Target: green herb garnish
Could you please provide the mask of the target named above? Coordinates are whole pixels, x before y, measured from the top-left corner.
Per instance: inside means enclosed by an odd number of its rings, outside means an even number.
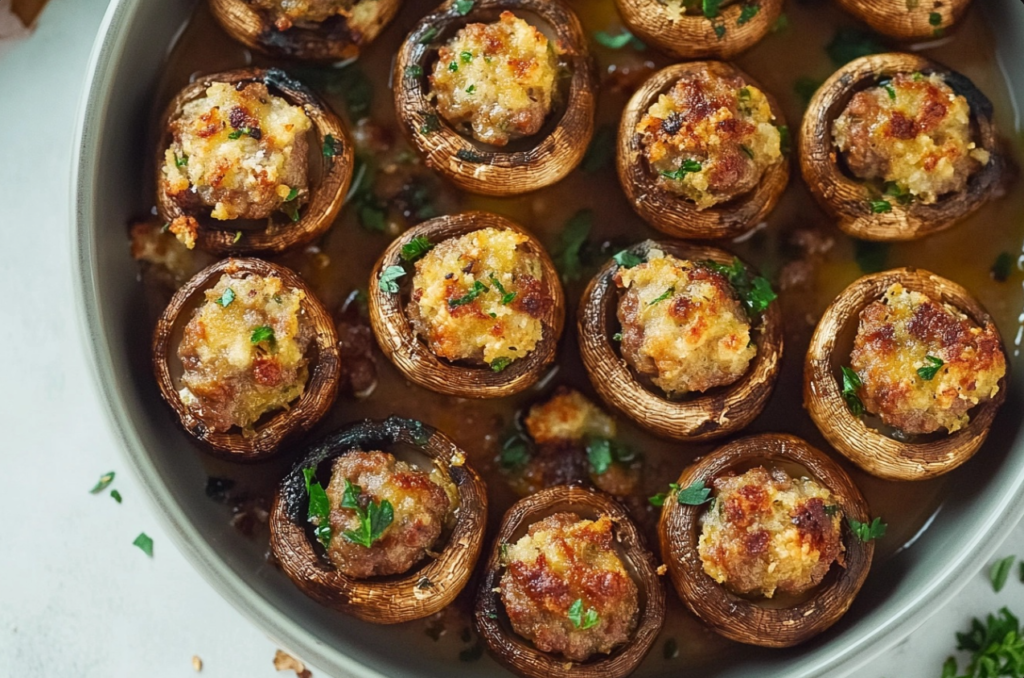
[[[710,19],[718,16],[720,6],[724,0],[702,0],[702,10],[705,17]]]
[[[703,262],[705,266],[725,276],[750,314],[757,316],[764,312],[777,297],[770,284],[764,277],[758,276],[751,278],[748,270],[738,258],[734,258],[731,266],[712,261]]]
[[[472,9],[475,3],[474,0],[455,0],[454,7],[456,11],[459,15],[464,16],[468,14]]]
[[[677,494],[677,502],[682,505],[698,506],[708,502],[712,498],[710,497],[711,489],[702,481],[699,479],[686,488],[681,490]]]
[[[669,288],[662,294],[658,297],[648,303],[648,306],[652,306],[665,300],[672,296],[675,292],[674,286]]]
[[[795,82],[794,87],[794,91],[800,98],[806,108],[814,95],[824,82],[824,81],[804,76],[798,78]]]
[[[643,259],[632,252],[628,250],[623,250],[613,256],[614,261],[622,268],[630,269],[644,262]]]
[[[863,523],[848,517],[847,519],[849,526],[854,534],[861,541],[865,543],[874,540],[884,537],[888,526],[877,517],[869,523]]]
[[[115,477],[115,472],[111,471],[102,475],[94,486],[90,491],[91,494],[98,494],[107,488],[113,481]]]
[[[855,371],[848,367],[842,366],[842,396],[846,402],[851,413],[856,417],[860,417],[864,411],[864,407],[862,402],[858,395],[859,390],[862,386],[862,382],[859,376]]]
[[[791,141],[790,132],[788,126],[784,125],[776,127],[780,135],[780,151],[784,154],[788,154],[791,150]]]
[[[423,135],[429,135],[440,130],[441,124],[437,115],[433,113],[428,113],[424,115],[423,122],[418,131]]]
[[[153,555],[153,539],[143,532],[137,536],[133,542],[133,545],[137,547],[144,552],[147,556],[152,557]]]
[[[451,61],[446,69],[450,72],[457,72],[459,67],[458,68],[458,63],[455,61]]]
[[[225,308],[233,302],[236,296],[232,288],[227,287],[220,298],[216,300],[217,304]]]
[[[724,36],[726,32],[726,28],[724,24],[720,23],[713,24],[713,29],[716,35],[718,40],[721,40]]]
[[[569,619],[577,629],[587,630],[597,625],[599,621],[598,612],[593,608],[587,608],[584,613],[582,599],[578,599],[570,605],[567,615]]]
[[[329,499],[323,487],[315,479],[316,468],[304,468],[303,472],[309,503],[308,507],[307,518],[314,526],[314,534],[324,548],[328,548],[331,542],[332,534],[329,518],[330,514],[330,504]],[[345,495],[348,496],[348,481],[346,481]]]
[[[1006,583],[1012,567],[1016,559],[1015,556],[1011,555],[997,561],[992,565],[989,575],[994,591],[998,593],[1002,590]]]
[[[1024,632],[1017,618],[1005,607],[1000,609],[997,615],[988,614],[985,623],[973,617],[969,632],[956,634],[958,650],[971,652],[971,658],[964,674],[959,674],[956,659],[950,656],[943,666],[942,678],[955,678],[959,675],[963,678],[1024,678]]]
[[[475,92],[476,86],[472,84],[471,84],[465,90],[467,94],[472,94]]]
[[[568,282],[578,280],[582,274],[581,250],[586,242],[592,226],[593,218],[593,212],[587,208],[579,211],[568,220],[559,237],[560,242],[556,262],[563,279]]]
[[[236,244],[241,240],[242,236],[242,232],[239,230],[238,232],[237,230],[233,239],[233,244]]]
[[[501,372],[505,369],[512,363],[512,359],[505,357],[499,357],[492,361],[489,365],[493,371],[497,373]]]
[[[702,169],[702,165],[697,161],[690,159],[686,159],[679,168],[671,171],[662,171],[661,175],[669,179],[677,181],[681,181],[687,174],[700,172]]]
[[[438,35],[439,31],[435,26],[430,26],[424,33],[422,37],[418,41],[419,44],[424,45],[430,44],[434,39]]]
[[[481,282],[477,280],[466,294],[457,299],[449,299],[448,304],[449,308],[454,308],[468,304],[472,302],[481,294],[488,292],[489,288]]]
[[[772,33],[777,33],[782,32],[788,29],[790,24],[788,17],[785,13],[781,13],[770,29]]]
[[[502,295],[501,304],[506,306],[516,298],[517,294],[516,292],[507,292],[500,281],[492,274],[488,275],[490,281],[497,291],[498,293]]]
[[[752,161],[755,157],[754,151],[745,145],[741,145],[741,149]]]
[[[404,72],[405,78],[410,79],[419,79],[423,74],[422,66],[416,65],[407,66]]]
[[[1008,252],[1002,252],[997,257],[992,267],[990,272],[993,279],[998,282],[1005,282],[1011,274],[1015,263],[1014,257]]]
[[[341,154],[343,150],[343,143],[330,134],[326,134],[324,138],[322,149],[322,154],[324,157],[331,158]]]
[[[425,254],[435,246],[424,236],[416,236],[407,243],[402,246],[400,255],[403,260],[410,262],[414,261]]]
[[[250,337],[251,344],[256,345],[265,342],[272,344],[274,343],[275,339],[274,331],[272,327],[264,325],[254,329]]]
[[[463,64],[467,64],[471,63],[473,58],[473,54],[468,51],[464,51],[460,53],[460,58]]]
[[[823,509],[827,517],[833,517],[839,512],[840,508],[838,505],[831,504],[829,505],[824,505]]]
[[[176,166],[180,168],[186,166],[188,163],[188,156],[186,155],[179,156],[181,157],[176,156],[175,161]]]
[[[892,211],[892,204],[886,200],[869,200],[868,203],[872,212],[876,214],[888,213]]]
[[[123,499],[121,494],[116,488],[110,492],[110,496],[119,504],[121,504]]]
[[[937,12],[931,12],[928,19],[931,26],[936,27],[941,26],[943,19],[941,14]]]
[[[920,378],[926,381],[930,381],[935,377],[937,373],[944,365],[944,361],[936,356],[927,355],[925,359],[928,364],[917,369],[917,373]]]
[[[756,4],[745,4],[742,8],[740,15],[737,20],[736,24],[741,25],[745,24],[757,15],[760,9],[760,6]]]
[[[675,483],[669,483],[670,490],[666,493],[659,493],[648,498],[649,503],[653,506],[658,507],[663,507],[664,502],[671,493],[680,491],[679,485]]]
[[[346,530],[341,534],[345,539],[353,543],[369,548],[382,537],[383,533],[392,522],[394,517],[393,505],[386,499],[379,502],[370,501],[364,508],[359,500],[361,493],[361,488],[346,479],[341,507],[355,511],[360,524],[356,530]]]
[[[858,240],[854,240],[854,252],[855,260],[863,273],[873,273],[885,270],[890,248],[888,243]]]
[[[637,38],[627,29],[622,29],[620,33],[613,35],[606,31],[598,31],[593,34],[596,42],[605,47],[614,50],[620,50],[627,46],[631,46],[640,52],[646,48],[645,44]]]
[[[580,168],[587,173],[594,173],[609,165],[615,153],[616,132],[613,125],[602,125],[595,133],[580,164]]]
[[[499,454],[499,462],[501,466],[508,470],[513,470],[521,468],[529,462],[531,456],[527,442],[522,438],[518,436],[514,436],[505,441]]]
[[[399,292],[399,286],[397,280],[405,275],[406,273],[403,267],[397,265],[393,265],[385,268],[379,279],[379,287],[383,292],[394,294]]]
[[[896,91],[891,83],[888,82],[882,85],[882,86],[886,91],[891,101],[896,101]]]

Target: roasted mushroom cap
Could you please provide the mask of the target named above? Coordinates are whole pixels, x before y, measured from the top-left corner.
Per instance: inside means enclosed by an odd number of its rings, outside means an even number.
[[[484,482],[466,462],[466,454],[441,432],[418,421],[393,416],[383,421],[364,421],[332,434],[309,448],[304,457],[284,479],[274,500],[269,520],[272,552],[284,571],[304,593],[323,604],[366,621],[382,624],[392,624],[423,618],[441,610],[452,602],[470,578],[482,545],[486,523],[487,499]],[[314,537],[308,518],[309,498],[302,469],[318,467],[352,450],[385,449],[410,445],[431,458],[434,466],[449,478],[459,493],[454,525],[434,559],[406,574],[380,578],[354,579],[343,575],[333,567]]]
[[[749,84],[761,89],[757,82],[734,66],[723,62],[704,61],[671,65],[652,75],[634,94],[625,107],[620,123],[617,148],[617,166],[620,182],[630,203],[638,214],[655,228],[671,236],[683,238],[716,239],[733,238],[754,228],[775,207],[789,180],[789,162],[786,156],[765,171],[757,187],[745,194],[716,206],[701,210],[691,201],[666,191],[657,184],[657,176],[643,156],[642,135],[637,132],[637,126],[650,107],[684,75],[708,71],[727,77],[739,77]],[[786,124],[782,111],[772,96],[765,91],[778,127]],[[663,7],[660,3],[652,1],[646,3],[653,7]]]
[[[516,674],[532,678],[620,678],[631,673],[645,657],[659,634],[664,621],[665,597],[653,557],[646,547],[642,535],[622,506],[606,495],[574,486],[556,486],[522,499],[506,512],[485,567],[476,602],[475,623],[478,632],[495,658]],[[584,519],[594,519],[601,515],[608,515],[615,525],[615,538],[620,547],[619,554],[639,590],[641,612],[633,639],[609,655],[582,663],[569,662],[563,657],[542,652],[513,631],[497,591],[503,569],[501,562],[501,544],[515,542],[534,523],[555,513],[566,511],[577,513]]]
[[[607,263],[591,281],[584,293],[578,312],[579,349],[590,380],[603,400],[658,435],[679,440],[697,441],[718,438],[744,428],[760,413],[772,391],[778,373],[783,347],[782,315],[778,303],[773,303],[764,311],[759,322],[752,322],[757,353],[744,376],[733,384],[676,400],[669,400],[663,393],[655,392],[641,383],[622,357],[612,339],[619,294],[613,279],[619,265],[613,260]],[[696,261],[712,261],[728,265],[736,258],[724,250],[678,242],[648,240],[631,247],[628,251],[643,259],[651,249],[659,249],[678,258]]]
[[[837,0],[838,4],[845,10],[866,23],[874,30],[900,40],[910,40],[932,38],[942,35],[942,32],[958,23],[971,4],[971,0],[947,0],[942,2],[911,3],[906,0]]]
[[[690,610],[721,635],[739,642],[768,647],[788,647],[805,641],[831,626],[848,610],[868,574],[874,550],[873,542],[863,542],[847,528],[843,529],[844,563],[834,565],[823,581],[803,600],[784,606],[777,601],[767,604],[733,594],[704,572],[698,546],[701,530],[700,517],[707,507],[680,504],[671,494],[665,501],[659,525],[661,551],[676,590]],[[783,434],[760,434],[739,439],[722,446],[684,470],[677,482],[680,488],[687,488],[699,481],[710,486],[710,480],[730,470],[742,471],[755,464],[797,464],[831,492],[846,518],[868,523],[870,517],[867,503],[845,471],[825,454],[797,437]]]
[[[318,23],[299,24],[282,31],[278,29],[271,14],[254,6],[247,0],[209,0],[210,8],[220,24],[230,36],[248,47],[272,56],[313,61],[340,61],[357,57],[362,49],[373,40],[396,15],[401,6],[401,0],[372,0],[376,8],[376,15],[370,24],[355,26],[344,17],[337,16]]]
[[[155,375],[163,398],[177,414],[185,430],[220,455],[239,461],[255,461],[276,453],[284,439],[307,430],[320,420],[334,402],[337,393],[341,366],[337,335],[333,319],[316,297],[310,287],[295,273],[283,267],[257,259],[224,259],[202,270],[177,291],[157,322],[153,337],[152,352]],[[235,275],[247,273],[267,277],[278,277],[287,287],[302,290],[306,295],[301,304],[303,320],[311,325],[313,332],[308,380],[303,394],[287,409],[267,414],[255,428],[254,435],[245,435],[239,430],[213,432],[195,416],[182,400],[179,394],[177,350],[183,328],[190,318],[192,311],[204,302],[204,291],[214,286],[223,274]]]
[[[193,216],[198,224],[196,242],[199,248],[218,254],[277,253],[308,243],[324,233],[333,223],[341,208],[351,180],[354,161],[354,148],[340,120],[313,92],[278,69],[263,69],[249,68],[200,77],[180,92],[170,103],[161,119],[161,134],[157,148],[157,205],[161,218],[170,223],[179,217]],[[217,222],[204,213],[189,214],[161,189],[164,151],[170,146],[169,124],[182,115],[186,104],[204,96],[207,89],[214,82],[228,83],[240,87],[253,82],[260,82],[293,105],[301,106],[313,124],[309,146],[314,157],[322,162],[318,169],[312,162],[309,169],[311,186],[308,203],[302,207],[299,221],[292,223],[282,214],[279,222],[253,227],[254,221],[242,226],[233,221]],[[321,152],[326,145],[330,147],[329,155]]]
[[[736,2],[720,9],[714,17],[708,18],[703,13],[687,14],[680,7],[656,0],[615,0],[618,10],[630,30],[644,42],[680,59],[706,58],[730,58],[748,49],[761,40],[770,30],[782,12],[783,0],[758,0],[754,3]],[[756,8],[757,12],[750,16],[750,7]]]
[[[554,360],[564,323],[565,303],[564,296],[554,264],[540,243],[523,228],[503,217],[485,212],[469,212],[435,218],[405,232],[386,249],[372,271],[369,286],[369,305],[371,324],[381,349],[408,379],[426,388],[441,393],[473,398],[496,398],[518,393],[539,380],[547,366]],[[466,366],[450,362],[435,355],[416,334],[406,312],[406,306],[409,302],[407,289],[392,294],[381,288],[381,274],[390,267],[403,265],[402,249],[415,238],[424,237],[435,244],[485,228],[509,229],[527,236],[529,240],[521,246],[540,260],[543,272],[542,283],[553,302],[541,318],[543,336],[532,352],[496,372],[486,365]],[[399,282],[411,280],[411,273],[407,273]]]
[[[522,194],[553,184],[571,172],[583,158],[593,133],[597,85],[595,67],[589,53],[587,39],[578,18],[561,0],[477,0],[467,14],[460,13],[460,3],[449,0],[436,11],[424,17],[407,37],[399,52],[394,71],[395,107],[403,130],[430,167],[438,171],[463,190],[479,194],[501,196]],[[555,106],[541,131],[504,148],[495,148],[465,137],[447,125],[437,113],[429,95],[429,75],[437,44],[452,37],[466,23],[494,21],[504,9],[529,19],[535,15],[552,33],[570,77],[566,100]]]
[[[1006,161],[1001,151],[991,103],[968,78],[920,56],[900,53],[889,53],[855,59],[834,73],[817,91],[810,102],[802,124],[799,143],[800,164],[805,182],[824,209],[837,219],[839,228],[848,234],[861,239],[876,241],[900,241],[913,240],[944,230],[972,213],[993,196],[999,185]],[[978,147],[990,152],[989,162],[971,176],[966,190],[940,197],[936,203],[924,204],[915,200],[906,205],[891,200],[891,211],[874,213],[869,192],[864,182],[846,173],[833,138],[833,124],[857,92],[874,86],[900,73],[940,74],[954,92],[965,97],[971,109],[972,131]]]
[[[947,435],[935,434],[908,440],[899,440],[869,426],[851,413],[842,395],[840,370],[850,354],[837,348],[837,344],[855,333],[861,310],[881,298],[890,286],[897,283],[912,291],[923,293],[935,301],[955,307],[981,327],[993,319],[964,287],[922,269],[904,268],[862,277],[844,290],[825,312],[815,330],[807,354],[804,385],[804,405],[821,432],[834,448],[869,473],[890,480],[922,480],[946,473],[965,462],[978,451],[987,436],[996,413],[1005,398],[1009,375],[1004,375],[995,398],[971,408],[968,426]]]

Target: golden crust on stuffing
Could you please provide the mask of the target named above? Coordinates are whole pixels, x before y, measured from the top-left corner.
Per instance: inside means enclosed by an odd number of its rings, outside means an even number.
[[[615,276],[616,285],[623,291],[618,307],[618,317],[622,327],[621,352],[628,364],[640,374],[651,378],[652,382],[670,395],[699,391],[733,383],[745,374],[757,350],[751,339],[750,322],[730,283],[722,274],[700,263],[678,259],[659,250],[651,250],[647,261],[629,269],[620,268]]]
[[[858,393],[867,411],[880,417],[886,423],[906,433],[931,433],[943,427],[951,433],[969,423],[968,411],[977,404],[991,399],[998,393],[1000,380],[1006,375],[1006,362],[998,332],[991,322],[980,328],[957,309],[937,302],[925,295],[905,288],[897,283],[889,287],[882,298],[862,310],[850,364],[863,383]],[[931,379],[925,379],[917,370],[935,372]]]
[[[791,594],[800,594],[820,583],[834,562],[841,558],[844,549],[841,536],[843,516],[831,493],[815,481],[808,478],[792,479],[783,470],[775,469],[770,473],[763,467],[757,467],[737,476],[733,475],[717,478],[713,482],[715,500],[705,513],[698,548],[705,573],[734,592],[772,598],[776,590]]]
[[[939,74],[926,75],[918,74],[896,74],[890,82],[858,92],[833,124],[833,139],[851,172],[861,179],[878,180],[895,184],[889,191],[899,195],[911,196],[926,204],[935,202],[941,195],[964,190],[971,175],[989,162],[989,152],[977,147],[973,139],[970,107],[965,97],[956,94]]]
[[[430,78],[439,113],[454,126],[468,126],[474,138],[483,143],[503,146],[513,139],[531,135],[539,131],[551,110],[558,69],[558,59],[554,47],[538,29],[506,10],[495,23],[473,23],[462,28],[453,39],[439,49],[438,61]]]
[[[645,158],[657,177],[658,185],[672,193],[693,201],[699,209],[705,209],[734,198],[755,188],[767,169],[781,161],[781,136],[773,122],[774,118],[769,101],[763,92],[737,76],[727,77],[711,72],[686,74],[665,94],[660,95],[637,125]]]
[[[542,283],[541,261],[522,247],[529,237],[511,230],[486,228],[440,242],[417,262],[411,299],[406,308],[414,329],[436,355],[449,360],[481,361],[494,366],[496,360],[506,364],[529,354],[542,338],[543,328],[541,319],[554,301]]]
[[[532,405],[524,421],[528,433],[536,443],[540,444],[582,440],[589,437],[614,438],[616,434],[616,427],[613,419],[579,392],[573,389],[559,388],[548,401]]]
[[[345,18],[352,27],[357,28],[369,26],[380,12],[378,0],[252,0],[252,4],[263,9],[268,10],[274,15],[276,28],[280,31],[286,31],[296,23],[319,23],[336,16]]]
[[[515,632],[532,641],[540,651],[563,654],[570,661],[584,661],[595,654],[607,654],[630,639],[636,627],[639,614],[638,589],[615,550],[613,524],[609,516],[600,516],[596,521],[584,520],[574,513],[557,513],[531,525],[526,535],[508,546],[502,561],[506,568],[500,582],[500,596]],[[570,609],[577,600],[584,617],[590,609],[593,625],[575,623],[570,617]]]

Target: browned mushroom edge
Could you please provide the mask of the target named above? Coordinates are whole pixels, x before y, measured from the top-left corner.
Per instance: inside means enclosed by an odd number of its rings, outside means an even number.
[[[522,194],[556,183],[574,169],[583,158],[594,130],[597,83],[595,66],[590,55],[586,36],[577,17],[561,0],[477,0],[467,14],[461,14],[455,0],[448,0],[434,12],[424,17],[409,34],[399,51],[394,70],[394,101],[401,128],[430,167],[438,171],[461,189],[478,194],[501,196]],[[506,150],[479,143],[453,130],[437,112],[429,94],[429,76],[438,46],[469,22],[495,20],[503,10],[538,18],[555,34],[561,61],[570,73],[567,98],[550,113],[548,123],[535,135],[512,143],[522,150]]]
[[[827,309],[815,329],[807,354],[804,379],[804,406],[830,445],[866,471],[878,477],[893,480],[921,480],[943,474],[966,462],[982,445],[1008,389],[1009,372],[1000,382],[996,397],[971,409],[968,426],[950,434],[935,434],[917,439],[899,440],[869,426],[851,413],[841,393],[841,367],[847,363],[862,309],[880,298],[892,284],[899,283],[910,290],[920,292],[941,303],[955,307],[981,326],[993,319],[967,290],[955,283],[922,269],[903,268],[863,277],[846,288]]]
[[[724,62],[702,61],[668,66],[650,77],[632,96],[625,108],[620,123],[617,148],[617,168],[620,181],[629,202],[640,216],[658,230],[674,237],[708,239],[734,238],[756,227],[775,206],[787,186],[790,170],[789,158],[785,153],[778,163],[767,169],[755,189],[724,203],[701,210],[691,201],[666,191],[657,184],[657,177],[644,158],[640,135],[635,129],[650,107],[684,75],[697,72],[716,71],[726,77],[737,77],[760,89],[760,85],[755,80],[732,65]],[[786,126],[785,118],[776,100],[765,91],[777,126]],[[662,6],[656,2],[647,2],[652,6]]]
[[[659,533],[662,555],[676,590],[689,609],[718,633],[734,641],[766,647],[789,647],[805,641],[827,629],[846,613],[868,574],[874,551],[874,542],[862,542],[847,526],[843,525],[844,565],[834,564],[822,582],[807,598],[782,607],[776,603],[764,605],[755,600],[733,594],[704,572],[698,546],[701,529],[700,517],[707,507],[680,504],[672,493],[665,501],[659,524]],[[760,434],[739,439],[722,446],[685,469],[677,481],[679,488],[686,488],[698,481],[710,486],[711,480],[732,469],[753,464],[794,463],[804,468],[833,494],[845,517],[865,523],[870,521],[869,507],[858,489],[845,471],[824,453],[797,437],[784,434]]]
[[[675,19],[666,4],[655,0],[616,0],[616,4],[624,21],[631,31],[643,41],[670,55],[683,59],[706,58],[730,58],[748,49],[761,40],[770,30],[782,12],[783,0],[755,0],[751,2],[737,2],[721,9],[716,17],[709,18],[702,14],[685,14]],[[740,23],[746,7],[759,7],[755,15]]]
[[[900,0],[837,0],[837,4],[848,12],[869,25],[873,30],[900,40],[928,39],[942,36],[945,32],[959,22],[970,6],[972,0],[946,0],[942,2],[922,2],[911,8],[911,3]]]
[[[158,320],[153,335],[152,356],[155,375],[163,398],[175,412],[186,431],[220,455],[236,461],[253,461],[274,455],[284,439],[309,429],[327,412],[336,398],[340,376],[341,362],[334,320],[309,287],[298,275],[284,267],[253,258],[224,259],[200,271],[176,292]],[[309,378],[302,396],[287,409],[265,415],[258,423],[252,436],[246,436],[236,429],[221,433],[212,431],[190,411],[181,399],[171,361],[178,361],[176,341],[180,341],[181,332],[193,312],[204,300],[204,292],[216,284],[223,274],[247,274],[278,278],[288,287],[303,290],[305,297],[299,306],[314,330]]]
[[[641,533],[622,506],[607,495],[575,486],[556,486],[522,499],[510,508],[504,516],[483,573],[475,608],[476,629],[494,657],[517,675],[533,678],[621,678],[631,673],[648,653],[662,628],[665,611],[665,596],[653,556],[647,549]],[[582,663],[569,662],[562,656],[541,652],[512,629],[497,591],[503,569],[501,562],[501,544],[515,542],[535,522],[561,511],[577,512],[584,520],[607,514],[613,522],[620,556],[637,586],[640,596],[641,615],[633,638],[610,655]]]
[[[308,243],[324,233],[332,224],[340,211],[352,177],[354,161],[354,148],[346,130],[336,115],[310,90],[280,70],[250,68],[215,74],[199,78],[180,92],[170,103],[161,119],[160,138],[157,147],[157,204],[161,217],[168,223],[181,216],[193,216],[198,222],[196,241],[198,248],[218,254],[277,253]],[[292,104],[301,106],[313,124],[316,139],[309,144],[313,156],[322,162],[320,175],[316,184],[311,189],[309,202],[303,206],[300,220],[293,223],[279,215],[279,222],[259,228],[239,227],[232,221],[217,222],[206,213],[187,213],[161,189],[163,156],[170,143],[169,123],[181,115],[186,104],[204,95],[207,88],[214,82],[230,83],[236,86],[259,81]],[[328,136],[333,138],[334,156],[324,157],[321,152]]]
[[[426,617],[447,607],[465,586],[473,571],[483,543],[487,514],[487,497],[484,482],[466,462],[466,454],[441,432],[419,421],[393,416],[383,421],[364,421],[336,432],[310,447],[303,458],[283,480],[274,500],[269,520],[272,552],[286,574],[308,596],[327,606],[366,621],[381,624],[393,624]],[[302,469],[322,467],[332,460],[353,450],[386,450],[398,446],[415,447],[454,483],[459,499],[455,523],[435,558],[403,575],[356,580],[339,572],[330,563],[313,534],[307,515],[310,502]]]
[[[401,6],[401,0],[373,0],[379,6],[376,22],[362,30],[350,25],[344,17],[338,16],[313,24],[300,24],[283,31],[278,30],[270,14],[254,7],[246,0],[209,0],[211,11],[224,30],[234,39],[251,48],[272,56],[313,61],[339,61],[357,57],[362,49],[373,40],[394,17]]]
[[[371,325],[381,349],[408,379],[435,392],[471,398],[498,398],[520,392],[539,380],[556,355],[558,342],[563,330],[565,310],[565,298],[555,266],[541,244],[526,230],[506,218],[486,212],[469,212],[435,218],[406,231],[389,245],[372,270],[369,285],[369,306]],[[507,229],[526,235],[530,239],[523,244],[527,252],[538,257],[544,270],[542,283],[554,301],[542,319],[542,337],[533,351],[522,358],[515,360],[500,372],[495,372],[488,365],[470,366],[450,362],[435,355],[415,333],[406,311],[414,265],[404,262],[401,256],[402,248],[416,237],[425,237],[434,244],[486,228]],[[404,283],[397,294],[383,291],[379,282],[383,271],[390,266],[404,266],[406,274],[399,282]]]
[[[994,120],[992,103],[968,78],[920,56],[900,53],[889,53],[858,58],[836,71],[813,96],[803,120],[799,142],[799,157],[804,180],[821,206],[838,221],[839,228],[849,235],[866,240],[881,241],[903,241],[917,239],[946,229],[975,211],[991,197],[998,188],[1006,164]],[[833,140],[832,125],[855,94],[897,74],[916,73],[942,75],[954,92],[965,97],[971,109],[972,129],[977,145],[990,153],[990,162],[971,177],[966,191],[944,196],[931,205],[913,201],[906,205],[891,201],[891,211],[877,214],[872,211],[871,196],[865,183],[846,173]]]
[[[663,437],[691,441],[711,440],[737,431],[747,426],[763,409],[773,389],[779,369],[783,348],[782,314],[777,301],[770,304],[759,320],[752,323],[757,352],[746,374],[736,383],[679,400],[671,400],[641,383],[622,357],[612,338],[619,296],[614,280],[619,265],[613,260],[605,264],[588,285],[578,309],[579,350],[589,377],[596,391],[607,404],[621,411],[645,428]],[[680,242],[647,240],[626,250],[643,259],[655,248],[681,259],[732,264],[735,258],[731,253],[720,249]],[[748,270],[754,272],[753,268],[744,263]]]

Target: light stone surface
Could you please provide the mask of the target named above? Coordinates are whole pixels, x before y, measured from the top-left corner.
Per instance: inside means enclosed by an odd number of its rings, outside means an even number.
[[[99,402],[79,339],[70,266],[68,186],[75,117],[90,49],[106,0],[52,0],[33,35],[0,55],[0,183],[0,224],[5,236],[0,251],[0,289],[4,289],[6,357],[0,371],[0,431],[4,432],[0,451],[1,505],[0,542],[0,675],[33,678],[179,677],[193,675],[192,656],[200,656],[204,678],[281,676],[271,666],[277,646],[222,599],[196,574],[167,537],[136,479],[126,469]],[[860,678],[936,678],[955,645],[954,632],[966,629],[970,616],[981,616],[1004,605],[1024,614],[1024,587],[1014,570],[1004,592],[995,595],[987,581],[988,564],[943,609],[908,639],[855,673]],[[94,497],[87,492],[99,476],[110,469],[119,472],[113,485],[125,498],[120,506],[106,493]],[[1024,555],[1024,529],[1005,526],[1010,537],[998,553]],[[131,544],[141,530],[154,537],[155,553],[151,560]]]

